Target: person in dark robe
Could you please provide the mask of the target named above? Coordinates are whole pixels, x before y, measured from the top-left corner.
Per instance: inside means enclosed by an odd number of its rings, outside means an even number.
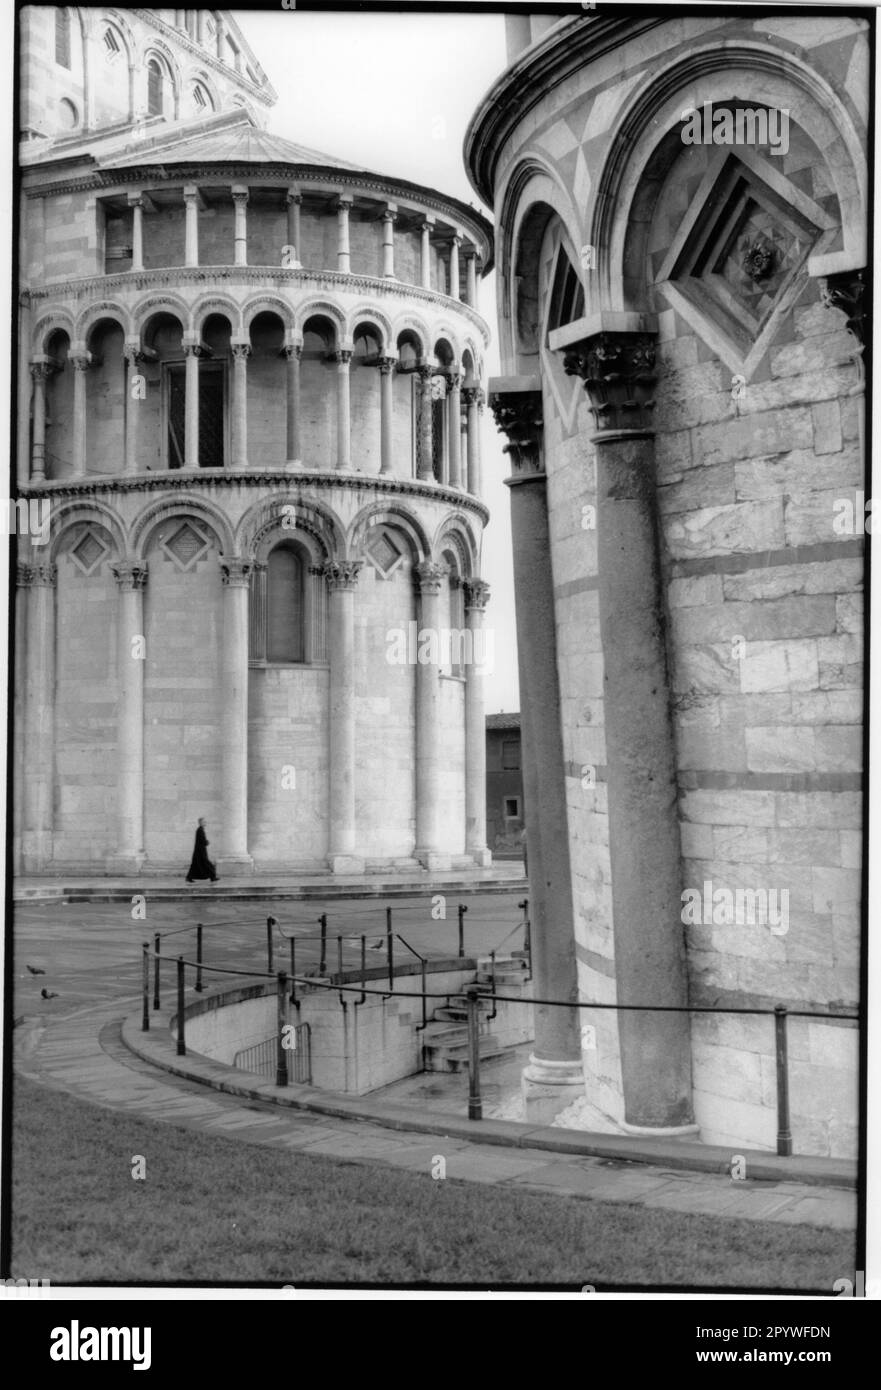
[[[215,865],[208,859],[207,850],[209,842],[206,835],[204,818],[199,818],[195,839],[194,851],[186,880],[189,884],[196,880],[210,879],[214,883],[218,878]]]

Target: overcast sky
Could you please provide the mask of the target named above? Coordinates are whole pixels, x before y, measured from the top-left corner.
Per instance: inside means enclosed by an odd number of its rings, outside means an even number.
[[[268,127],[282,136],[383,174],[408,179],[457,197],[485,212],[468,180],[461,156],[466,125],[483,95],[506,66],[504,20],[502,15],[309,13],[279,10],[232,12],[279,97],[268,118]],[[510,471],[490,411],[485,410],[483,437],[484,498],[493,515],[484,540],[482,573],[493,589],[486,624],[494,630],[495,672],[486,678],[486,713],[518,709],[508,488],[502,482]],[[495,341],[496,315],[493,273],[481,284],[481,310],[494,337],[486,359],[490,376],[500,369]]]

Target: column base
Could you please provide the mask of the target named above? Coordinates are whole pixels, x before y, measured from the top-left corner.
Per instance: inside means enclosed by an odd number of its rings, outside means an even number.
[[[487,868],[492,866],[493,859],[491,852],[487,847],[476,849],[469,849],[468,854],[479,867]]]
[[[333,854],[328,857],[328,865],[333,873],[343,875],[347,874],[354,875],[365,874],[365,860],[355,855],[341,854]]]
[[[285,463],[285,471],[294,471],[303,468],[303,460],[298,458],[299,459],[288,459]]]
[[[433,873],[450,871],[452,867],[452,860],[450,855],[441,852],[416,850],[415,855],[424,868]]]
[[[521,1092],[524,1103],[524,1114],[526,1121],[549,1126],[555,1118],[572,1103],[586,1095],[582,1061],[540,1059],[531,1054],[529,1064],[524,1068],[521,1079]]]
[[[696,1123],[670,1127],[657,1127],[633,1125],[623,1121],[619,1121],[622,1130],[628,1134],[647,1137],[699,1137],[699,1127]]]
[[[142,851],[136,854],[130,854],[121,852],[107,857],[105,861],[105,872],[109,875],[116,875],[130,877],[141,875],[146,858],[145,853]]]
[[[247,854],[229,854],[217,857],[216,866],[218,876],[225,875],[246,875],[254,872],[254,863],[252,857]]]

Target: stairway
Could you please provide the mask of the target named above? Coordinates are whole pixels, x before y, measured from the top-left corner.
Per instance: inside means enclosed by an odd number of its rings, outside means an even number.
[[[436,1008],[422,1035],[425,1070],[439,1072],[468,1071],[469,1055],[466,998],[464,994],[450,996],[449,1003]],[[490,1061],[503,1055],[505,1048],[490,1031],[490,1024],[484,1016],[492,1013],[492,1000],[479,1002],[480,1030],[478,1049],[481,1063]],[[527,964],[516,956],[496,957],[495,974],[496,991],[504,993],[508,985],[521,983]],[[492,970],[490,957],[480,957],[475,982],[480,993],[489,994],[492,989]]]

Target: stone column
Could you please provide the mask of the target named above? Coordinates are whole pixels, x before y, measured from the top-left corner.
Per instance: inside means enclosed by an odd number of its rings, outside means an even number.
[[[383,217],[383,276],[387,279],[395,279],[394,256],[394,227],[396,219],[397,208],[393,205],[387,205]]]
[[[329,593],[329,620],[330,708],[329,736],[330,766],[328,863],[334,873],[364,873],[364,859],[356,853],[355,779],[355,702],[356,694],[354,656],[354,602],[357,580],[363,561],[327,561],[323,570]]]
[[[232,450],[232,463],[234,468],[247,468],[247,360],[251,350],[249,342],[235,341],[230,343],[233,357],[233,399],[232,422],[233,429]]]
[[[335,355],[338,366],[338,436],[337,469],[344,470],[351,468],[350,386],[350,364],[353,354],[351,349],[339,349]]]
[[[465,387],[462,392],[462,397],[466,410],[466,431],[467,491],[478,498],[481,494],[480,461],[480,425],[479,404],[482,393],[478,387]]]
[[[247,218],[248,188],[242,185],[233,185],[231,190],[234,206],[234,265],[247,265]]]
[[[542,400],[537,378],[502,379],[489,398],[498,426],[508,437],[507,452],[515,470],[506,482],[510,489],[520,693],[525,814],[528,844],[535,995],[540,998],[577,1002],[578,994],[564,753],[560,720],[561,705],[557,663],[555,614],[545,473],[542,452]],[[535,1005],[535,1045],[522,1081],[527,1120],[546,1124],[584,1092],[578,1009]]]
[[[226,62],[225,33],[225,26],[215,12],[216,30],[216,56],[219,61]]]
[[[350,274],[349,216],[349,212],[354,199],[348,195],[341,195],[338,200],[337,205],[338,233],[338,272]]]
[[[419,408],[419,438],[418,479],[424,481],[434,481],[433,462],[433,423],[432,366],[425,365],[419,367],[418,371],[421,385]]]
[[[190,468],[199,468],[199,359],[201,355],[201,346],[196,342],[184,341],[185,363],[185,467]]]
[[[294,343],[286,343],[283,350],[287,361],[286,378],[286,436],[287,468],[298,467],[302,462],[302,455],[300,431],[300,368],[302,352],[302,346]]]
[[[143,271],[143,221],[144,199],[140,193],[129,193],[128,198],[128,203],[132,210],[132,271]]]
[[[87,429],[87,374],[92,356],[86,351],[70,352],[69,357],[74,369],[73,434],[73,477],[82,478],[86,473]]]
[[[421,238],[421,286],[426,289],[431,289],[431,233],[435,225],[435,218],[427,218],[420,224]]]
[[[133,397],[134,379],[138,374],[138,368],[142,358],[139,342],[126,342],[123,350],[125,365],[125,452],[124,471],[127,475],[137,473],[137,424],[139,400]]]
[[[442,851],[442,830],[440,814],[440,781],[442,753],[440,734],[440,661],[416,662],[416,836],[415,855],[429,871],[449,870],[451,866],[451,856]],[[440,596],[448,574],[447,566],[426,559],[415,567],[420,593],[420,631],[430,630],[437,634],[440,627]]]
[[[145,631],[143,605],[143,594],[147,579],[147,563],[121,561],[110,564],[119,588],[117,627],[117,799],[116,818],[118,838],[115,854],[109,857],[106,867],[109,873],[136,874],[140,872],[144,861],[144,684],[145,656],[142,643]]]
[[[379,359],[378,363],[380,378],[381,474],[390,476],[393,472],[393,437],[392,433],[393,417],[393,377],[395,358],[388,356]]]
[[[18,382],[16,468],[18,488],[26,487],[31,477],[31,403],[33,387],[30,371],[30,358],[29,353],[32,330],[32,312],[29,292],[22,292],[19,297],[18,354]]]
[[[563,343],[565,371],[584,379],[595,421],[598,595],[604,678],[604,725],[608,772],[608,809],[617,1003],[684,1007],[688,1002],[684,928],[681,919],[680,838],[677,805],[677,779],[670,705],[654,456],[655,333],[648,331],[604,331],[598,314],[595,331]],[[692,1122],[690,1022],[688,1013],[620,1012],[618,1021],[626,1123],[638,1130],[688,1129]]]
[[[461,375],[453,371],[448,380],[447,403],[448,463],[448,485],[455,488],[461,487]]]
[[[31,454],[31,481],[45,481],[45,440],[46,418],[46,385],[54,369],[48,358],[43,357],[32,362],[30,369],[34,384],[33,397],[33,412]]]
[[[198,217],[200,197],[197,185],[188,184],[184,186],[183,194],[185,205],[185,266],[194,267],[199,265],[198,225]],[[238,239],[239,235],[238,220],[238,203],[236,209],[236,252],[238,257]],[[237,260],[238,265],[246,262]]]
[[[293,254],[287,268],[300,269],[302,265],[300,250],[300,212],[302,201],[302,196],[297,188],[292,187],[287,190],[286,198],[287,208],[287,233],[288,245],[292,248]]]
[[[465,581],[465,606],[466,628],[471,635],[471,660],[466,669],[465,700],[465,753],[466,851],[480,867],[488,867],[493,860],[486,844],[486,728],[483,681],[488,653],[483,636],[484,615],[489,596],[489,585],[479,578]]]
[[[220,563],[223,592],[222,646],[221,653],[222,824],[220,828],[221,853],[218,859],[218,872],[248,872],[254,867],[248,851],[248,674],[249,651],[248,628],[249,592],[252,563],[240,557],[220,556]]]
[[[459,260],[459,253],[462,243],[462,237],[455,234],[451,242],[450,255],[450,275],[448,291],[450,298],[459,299],[460,293]]]
[[[470,307],[476,308],[478,299],[476,265],[476,250],[473,246],[465,250],[466,268],[466,301]]]
[[[25,672],[24,735],[27,763],[23,792],[22,864],[25,873],[36,873],[46,868],[53,858],[53,798],[55,740],[54,715],[55,693],[55,589],[57,573],[55,564],[30,564],[22,568],[21,578],[27,593],[25,643]]]

